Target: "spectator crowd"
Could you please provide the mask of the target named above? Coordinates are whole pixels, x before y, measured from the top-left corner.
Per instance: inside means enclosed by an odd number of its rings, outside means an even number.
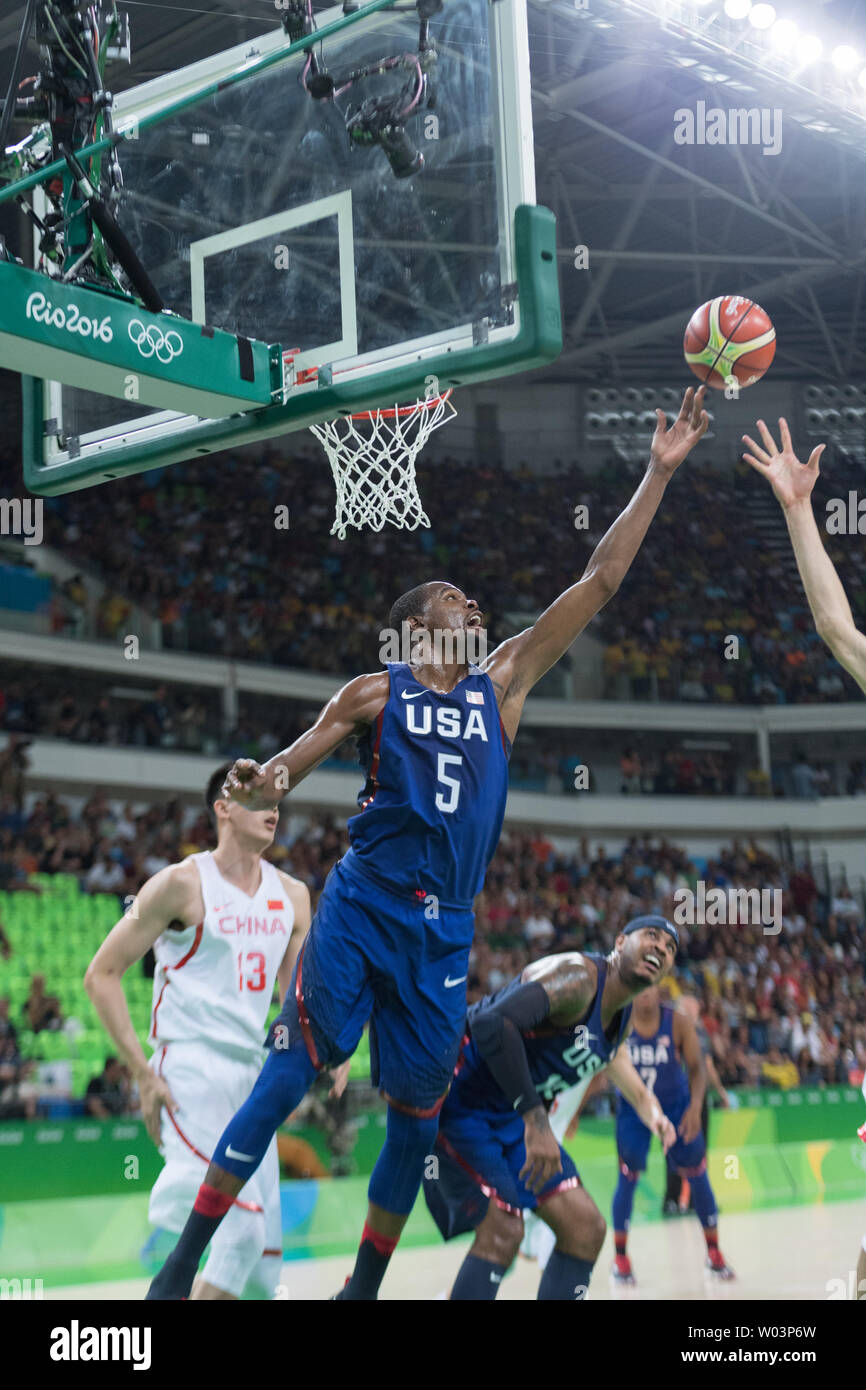
[[[585,839],[575,846],[556,845],[542,833],[506,830],[478,900],[469,982],[469,1001],[498,988],[536,957],[564,950],[609,951],[624,923],[637,914],[658,910],[676,920],[677,892],[705,888],[780,890],[783,908],[779,932],[749,921],[684,926],[672,993],[695,995],[723,1084],[780,1087],[855,1081],[866,1069],[866,922],[863,905],[844,884],[823,892],[807,867],[784,866],[752,842],[738,842],[698,865],[677,845],[648,836],[632,838],[616,855]],[[178,800],[142,808],[115,804],[97,792],[76,816],[53,794],[38,797],[21,813],[0,815],[0,887],[31,892],[30,874],[60,872],[76,875],[84,891],[133,895],[145,880],[167,864],[213,844],[207,815],[186,812]],[[284,815],[269,857],[308,884],[315,902],[333,863],[345,851],[345,831],[329,816]],[[0,1004],[0,1108],[15,1068],[24,1108],[36,1104],[25,1059],[17,1055],[14,1022]],[[60,1010],[49,981],[36,976],[20,1023],[30,1029],[60,1027]],[[109,1110],[124,1077],[111,1067],[88,1096]]]
[[[289,454],[270,446],[257,457],[222,455],[116,481],[112,486],[45,500],[44,540],[106,584],[98,615],[98,635],[118,639],[126,630],[133,604],[161,622],[165,646],[342,675],[376,667],[382,631],[393,599],[425,578],[448,577],[476,597],[489,616],[492,643],[511,632],[508,615],[534,615],[581,574],[593,547],[630,497],[636,482],[635,466],[611,457],[597,471],[564,464],[553,477],[522,470],[508,474],[508,508],[499,507],[502,474],[486,463],[421,457],[419,483],[432,528],[332,538],[333,486],[328,472],[310,452]],[[765,500],[762,484],[741,461],[723,471],[709,466],[684,470],[656,517],[627,580],[590,629],[605,645],[605,694],[619,698],[761,703],[827,702],[852,697],[855,686],[818,641],[787,546],[769,547],[755,504]],[[847,536],[827,536],[828,551],[838,564],[860,626],[866,618],[866,554]],[[88,599],[86,581],[78,573],[58,590],[56,631],[74,631]],[[832,488],[842,495],[859,484],[854,462],[841,457],[834,462]],[[17,457],[0,457],[0,484],[16,489]],[[578,503],[589,507],[589,529],[575,531],[572,511]],[[830,485],[823,477],[816,488],[816,511],[823,515]],[[289,529],[275,526],[277,511],[289,507]]]

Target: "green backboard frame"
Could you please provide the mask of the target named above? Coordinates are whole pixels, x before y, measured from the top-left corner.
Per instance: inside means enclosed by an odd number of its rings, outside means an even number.
[[[106,423],[91,428],[87,396],[36,377],[23,377],[23,479],[31,493],[57,495],[235,446],[270,439],[336,416],[412,400],[543,365],[555,359],[562,346],[554,217],[535,202],[525,0],[446,0],[438,78],[443,88],[438,101],[450,137],[432,152],[430,169],[413,177],[418,190],[396,204],[398,220],[420,198],[423,215],[436,224],[426,243],[410,240],[427,302],[439,308],[432,264],[443,257],[443,277],[457,266],[459,294],[443,331],[433,314],[406,333],[376,343],[361,338],[352,297],[377,285],[380,225],[370,215],[370,189],[383,165],[375,198],[390,200],[393,183],[379,151],[352,164],[345,186],[326,182],[321,193],[287,185],[276,204],[241,208],[185,210],[186,291],[165,298],[176,314],[280,345],[286,355],[284,401],[211,420],[194,415],[102,416]],[[278,31],[259,40],[257,54],[236,49],[121,94],[115,104],[115,121],[133,195],[143,167],[135,161],[163,146],[188,169],[183,145],[177,155],[178,130],[188,138],[201,121],[221,138],[224,94],[237,105],[275,88],[297,91],[298,55],[326,35],[338,35],[345,47],[324,52],[344,64],[355,55],[359,33],[369,47],[408,43],[408,18],[375,1],[349,17],[329,10],[317,35],[292,44]],[[204,274],[219,277],[232,255],[243,255],[270,224],[294,225],[298,237],[332,238],[339,260],[338,315],[321,338],[293,340],[296,294],[274,324],[261,309],[244,325],[209,293],[204,305]],[[394,263],[394,228],[382,227],[382,304],[391,292],[388,265]],[[463,54],[453,34],[468,17],[476,42]],[[471,289],[486,264],[498,289],[478,294]],[[307,118],[295,111],[294,141]],[[190,173],[202,177],[191,150]],[[491,292],[500,306],[488,318]],[[162,268],[181,266],[177,253]]]
[[[280,406],[246,412],[218,420],[204,421],[181,436],[164,438],[102,454],[97,460],[81,459],[46,466],[41,453],[45,424],[43,409],[44,382],[32,377],[22,377],[24,484],[31,493],[47,496],[59,495],[235,446],[254,443],[305,428],[318,421],[424,395],[426,380],[435,378],[440,391],[524,371],[556,359],[563,345],[558,287],[554,215],[544,207],[524,205],[515,213],[516,288],[521,308],[520,331],[509,343],[481,345],[464,351],[426,358],[422,364],[363,378],[351,384],[320,386],[315,392],[300,395]]]

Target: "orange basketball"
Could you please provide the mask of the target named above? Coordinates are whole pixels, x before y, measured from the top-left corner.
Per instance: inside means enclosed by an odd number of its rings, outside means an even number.
[[[733,377],[741,388],[752,385],[762,377],[772,363],[776,348],[776,336],[773,324],[766,312],[751,299],[741,296],[721,296],[701,305],[691,317],[684,336],[684,356],[691,370],[708,386],[722,391]]]

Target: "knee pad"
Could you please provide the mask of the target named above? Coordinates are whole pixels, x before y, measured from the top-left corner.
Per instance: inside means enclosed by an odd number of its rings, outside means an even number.
[[[415,1116],[389,1106],[386,1139],[372,1174],[368,1192],[370,1202],[396,1214],[409,1214],[420,1187],[426,1159],[432,1155],[438,1128],[438,1116]]]
[[[707,1170],[707,1162],[705,1156],[699,1164],[690,1167],[678,1166],[674,1170],[678,1176],[691,1182],[705,1174]]]
[[[388,1113],[386,1142],[391,1142],[402,1145],[407,1152],[420,1148],[424,1150],[425,1154],[432,1151],[438,1133],[439,1123],[438,1113],[434,1115],[418,1115],[410,1113],[389,1105]]]
[[[296,1037],[286,1048],[275,1045],[271,1049],[260,1074],[253,1092],[263,1110],[267,1108],[275,1119],[274,1128],[283,1123],[290,1112],[295,1109],[315,1079],[317,1071],[309,1057],[302,1038]]]
[[[246,1179],[252,1176],[262,1159],[276,1130],[301,1101],[315,1078],[316,1072],[302,1041],[296,1041],[293,1046],[285,1050],[276,1047],[271,1051],[248,1099],[228,1124],[213,1152],[213,1162],[238,1177]],[[230,1148],[245,1156],[239,1160],[228,1153]]]

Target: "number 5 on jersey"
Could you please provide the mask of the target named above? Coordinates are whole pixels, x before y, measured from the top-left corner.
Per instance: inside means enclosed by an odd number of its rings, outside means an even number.
[[[460,783],[458,779],[448,775],[447,769],[450,765],[455,768],[462,766],[463,759],[462,755],[448,753],[438,753],[437,781],[446,791],[437,791],[435,799],[435,806],[440,812],[451,813],[456,811],[460,794]]]

